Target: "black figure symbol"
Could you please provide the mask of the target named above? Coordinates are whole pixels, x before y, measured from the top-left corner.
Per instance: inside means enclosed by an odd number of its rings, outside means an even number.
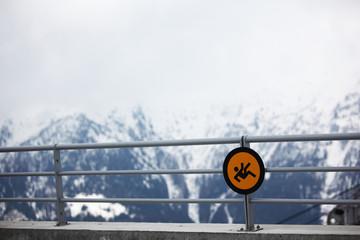
[[[247,169],[250,165],[250,163],[248,163],[245,167],[244,169],[244,165],[245,164],[241,163],[241,167],[240,172],[238,168],[239,167],[235,167],[234,169],[236,173],[237,171],[237,173],[234,178],[236,181],[240,182],[240,181],[239,177],[243,179],[247,178],[248,175],[250,175],[254,177],[256,177],[256,175],[250,171],[247,170]]]

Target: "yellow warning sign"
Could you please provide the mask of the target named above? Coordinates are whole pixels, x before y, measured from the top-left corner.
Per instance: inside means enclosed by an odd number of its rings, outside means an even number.
[[[226,157],[223,166],[223,172],[225,180],[229,187],[236,192],[243,194],[249,194],[256,191],[261,185],[264,179],[265,168],[261,158],[255,151],[249,148],[244,147],[240,147],[231,151]]]

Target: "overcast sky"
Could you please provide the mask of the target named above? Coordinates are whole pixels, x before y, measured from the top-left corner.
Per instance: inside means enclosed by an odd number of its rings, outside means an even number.
[[[29,1],[1,0],[0,7],[0,118],[5,118],[14,111],[30,110],[39,107],[50,108],[54,107],[73,108],[86,111],[143,104],[153,107],[190,105],[195,102],[237,104],[252,101],[268,102],[277,99],[296,103],[301,96],[324,94],[338,96],[360,81],[360,1],[341,0],[337,1],[229,1],[163,0],[141,1],[137,0],[119,1],[66,0],[60,1]]]

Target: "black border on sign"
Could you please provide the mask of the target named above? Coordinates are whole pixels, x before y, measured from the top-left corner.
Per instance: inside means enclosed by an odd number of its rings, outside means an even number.
[[[233,149],[226,157],[223,164],[223,175],[226,182],[229,187],[234,191],[240,194],[250,194],[254,192],[262,185],[264,178],[265,172],[265,168],[262,160],[260,156],[253,150],[249,148],[245,147],[240,147]],[[242,189],[237,188],[236,186],[232,184],[227,173],[227,169],[230,159],[236,154],[241,152],[245,152],[248,153],[254,157],[257,161],[259,165],[260,169],[260,176],[258,181],[252,188],[244,190]]]

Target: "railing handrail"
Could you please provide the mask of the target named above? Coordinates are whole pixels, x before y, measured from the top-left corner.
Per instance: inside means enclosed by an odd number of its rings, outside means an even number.
[[[331,141],[346,140],[360,140],[360,133],[332,133],[328,134],[291,135],[271,136],[247,136],[228,138],[185,139],[181,140],[142,141],[110,143],[95,143],[63,144],[30,146],[0,147],[0,152],[52,151],[54,152],[54,162],[55,170],[52,172],[18,172],[0,173],[0,177],[39,176],[54,176],[56,180],[56,198],[0,198],[0,202],[57,202],[59,225],[66,224],[64,213],[64,203],[69,202],[126,203],[244,203],[245,207],[245,211],[246,229],[251,231],[254,226],[253,222],[252,203],[287,204],[345,204],[360,205],[360,200],[328,199],[291,199],[253,198],[249,195],[245,195],[244,198],[182,199],[153,198],[64,198],[62,191],[62,176],[87,175],[128,175],[151,174],[223,174],[223,169],[177,169],[135,170],[118,170],[96,171],[61,171],[60,150],[102,149],[107,148],[127,148],[150,147],[186,146],[195,145],[234,144],[240,144],[248,147],[250,143],[279,142]],[[339,172],[360,171],[360,167],[330,167],[270,167],[265,169],[266,172]]]
[[[175,203],[188,203],[186,204],[195,203],[243,203],[245,198],[200,198],[196,199],[184,198],[63,198],[59,201],[64,202],[83,203]],[[251,198],[252,203],[282,204],[320,204],[337,205],[341,204],[348,205],[360,205],[360,199],[299,199],[277,198]],[[4,202],[55,202],[58,200],[55,198],[2,198],[1,201]]]
[[[86,171],[62,171],[57,174],[61,176],[92,175],[148,175],[162,175],[169,174],[167,175],[176,174],[222,174],[224,170],[220,169],[159,169],[157,170],[124,170]],[[265,172],[349,172],[360,171],[360,167],[268,167],[270,168],[265,168]],[[16,172],[0,173],[0,177],[10,177],[33,176],[55,176],[55,172],[50,171],[46,172]]]
[[[35,151],[51,151],[55,149],[60,150],[70,150],[93,149],[116,148],[127,148],[150,147],[158,147],[181,146],[204,145],[233,144],[237,144],[241,142],[242,137],[231,137],[227,138],[212,138],[194,139],[172,140],[144,141],[117,142],[113,143],[89,143],[67,144],[43,145],[35,146],[22,146],[4,147],[0,147],[0,152],[12,152]],[[360,140],[360,133],[332,133],[328,134],[319,134],[297,135],[260,136],[245,136],[246,142],[251,143],[278,142],[294,142],[317,141],[326,141],[349,140]]]

